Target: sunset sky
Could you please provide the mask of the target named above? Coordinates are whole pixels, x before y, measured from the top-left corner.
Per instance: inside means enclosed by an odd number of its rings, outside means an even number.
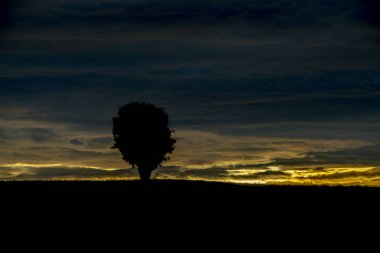
[[[112,149],[112,117],[116,116],[118,107],[132,101],[146,101],[165,109],[170,117],[170,127],[175,129],[176,149],[169,162],[155,172],[155,178],[204,180],[267,184],[335,184],[380,186],[380,2],[374,0],[137,0],[0,0],[0,180],[49,179],[136,179],[138,173],[122,160],[119,152]]]

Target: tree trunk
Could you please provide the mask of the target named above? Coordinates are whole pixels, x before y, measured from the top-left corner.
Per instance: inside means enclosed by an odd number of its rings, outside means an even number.
[[[142,181],[146,181],[150,180],[151,173],[155,168],[144,166],[145,167],[139,167],[138,170],[140,177],[140,178]]]

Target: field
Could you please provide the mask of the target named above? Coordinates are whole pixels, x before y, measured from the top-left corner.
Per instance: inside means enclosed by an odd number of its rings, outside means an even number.
[[[378,215],[380,211],[378,204],[380,189],[364,187],[262,186],[246,186],[220,183],[185,181],[164,181],[158,180],[145,183],[137,181],[85,182],[81,181],[53,182],[44,181],[34,182],[4,182],[0,183],[2,225],[4,230],[13,238],[22,234],[35,237],[49,237],[59,245],[72,245],[76,243],[77,238],[88,237],[89,241],[80,241],[81,245],[95,245],[105,239],[107,245],[115,244],[124,247],[125,242],[132,243],[145,237],[145,241],[154,240],[164,246],[175,238],[184,245],[199,245],[204,242],[209,245],[249,245],[253,242],[258,243],[269,239],[276,240],[287,237],[288,243],[302,239],[310,245],[316,244],[325,247],[330,244],[341,245],[336,236],[348,235],[352,237],[377,235],[369,232],[371,227],[375,228],[379,226]],[[275,247],[282,246],[275,243],[266,246]],[[97,238],[101,241],[95,241],[90,238]],[[295,247],[289,244],[290,249]],[[347,243],[345,238],[342,243]]]
[[[163,209],[174,207],[178,209],[185,208],[215,208],[222,207],[227,209],[254,210],[255,212],[266,211],[270,212],[274,209],[284,212],[298,210],[304,210],[314,211],[321,208],[350,210],[354,208],[376,208],[379,197],[380,188],[360,187],[299,186],[249,186],[221,183],[195,181],[153,180],[149,182],[131,181],[44,181],[0,182],[0,193],[4,202],[20,205],[26,204],[41,205],[56,205],[64,207],[76,206],[85,208],[90,206],[101,208],[107,206],[115,208],[128,209],[128,207],[137,209],[143,206],[159,206]]]

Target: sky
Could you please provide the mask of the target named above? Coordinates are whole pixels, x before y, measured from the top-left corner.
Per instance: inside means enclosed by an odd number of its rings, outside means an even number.
[[[68,180],[85,179],[97,180],[116,179],[137,179],[137,172],[122,160],[119,151],[112,149],[112,117],[116,116],[118,107],[132,101],[146,101],[165,109],[170,118],[170,127],[175,130],[176,148],[170,160],[155,172],[154,178],[221,181],[254,184],[327,184],[380,186],[380,3],[375,0],[205,0],[0,0],[0,180],[64,179]]]

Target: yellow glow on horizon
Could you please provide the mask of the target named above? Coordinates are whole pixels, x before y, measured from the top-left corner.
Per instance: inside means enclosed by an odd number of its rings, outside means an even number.
[[[109,171],[115,171],[121,169],[119,168],[105,168],[101,167],[84,165],[68,164],[59,163],[45,164],[40,164],[22,163],[16,163],[12,164],[7,164],[1,165],[2,167],[15,168],[52,168],[56,167],[73,168],[80,168],[84,167],[89,169],[93,169]]]
[[[380,186],[380,172],[378,167],[373,166],[363,167],[335,166],[329,167],[327,166],[320,169],[306,168],[290,168],[279,166],[271,166],[260,168],[255,167],[249,168],[234,168],[232,166],[236,161],[230,163],[226,163],[225,174],[218,177],[197,176],[196,173],[192,175],[185,175],[175,171],[166,175],[165,168],[159,171],[155,178],[159,179],[188,180],[198,180],[218,182],[222,182],[252,185],[332,185],[330,186],[340,185],[351,186],[351,185],[374,186]],[[0,165],[5,168],[10,168],[10,180],[14,177],[16,178],[24,173],[31,179],[38,179],[38,174],[34,175],[32,174],[28,175],[28,169],[49,168],[65,168],[73,173],[72,175],[52,177],[52,180],[82,180],[97,180],[101,181],[110,180],[130,180],[137,179],[139,175],[129,174],[115,176],[104,174],[84,176],[76,175],[76,168],[84,168],[110,172],[120,170],[120,168],[107,168],[99,166],[91,166],[74,164],[56,163],[39,164],[35,163],[16,163]],[[194,167],[184,167],[178,171],[194,170]],[[202,168],[202,171],[208,168]],[[214,167],[207,167],[211,169]]]
[[[380,173],[372,177],[361,175],[359,173],[369,173],[373,170],[378,168],[376,167],[331,167],[329,168],[323,168],[323,171],[301,170],[297,169],[293,169],[273,170],[276,171],[280,171],[288,173],[291,177],[281,178],[276,178],[260,179],[260,184],[299,185],[329,185],[333,186],[338,185],[344,185],[349,186],[351,185],[380,186]],[[249,184],[252,181],[249,180],[236,180],[232,179],[231,182],[236,183]],[[241,175],[250,175],[251,171],[250,173]],[[264,170],[256,170],[259,172]],[[352,173],[351,177],[349,173]],[[339,177],[340,174],[343,177]]]
[[[179,141],[170,161],[164,163],[164,168],[155,171],[154,176],[158,179],[202,180],[248,184],[329,184],[334,185],[339,184],[380,185],[380,168],[375,166],[358,166],[341,164],[328,164],[328,159],[324,160],[327,164],[312,164],[316,159],[307,155],[317,152],[331,152],[343,150],[350,148],[359,148],[373,145],[369,142],[352,139],[345,140],[323,139],[312,139],[283,137],[231,135],[220,133],[215,133],[211,130],[205,131],[177,129],[175,136]],[[20,139],[15,146],[4,150],[3,164],[0,163],[0,180],[27,179],[102,180],[125,180],[138,177],[137,170],[131,170],[129,165],[122,160],[119,150],[110,150],[112,135],[103,133],[95,134],[82,131],[73,131],[72,129],[54,125],[49,126],[41,123],[40,127],[52,128],[59,132],[65,133],[60,140],[44,143],[36,143]],[[98,146],[84,145],[73,145],[70,141],[75,138],[84,143],[90,143],[95,138],[109,138],[110,142]]]

